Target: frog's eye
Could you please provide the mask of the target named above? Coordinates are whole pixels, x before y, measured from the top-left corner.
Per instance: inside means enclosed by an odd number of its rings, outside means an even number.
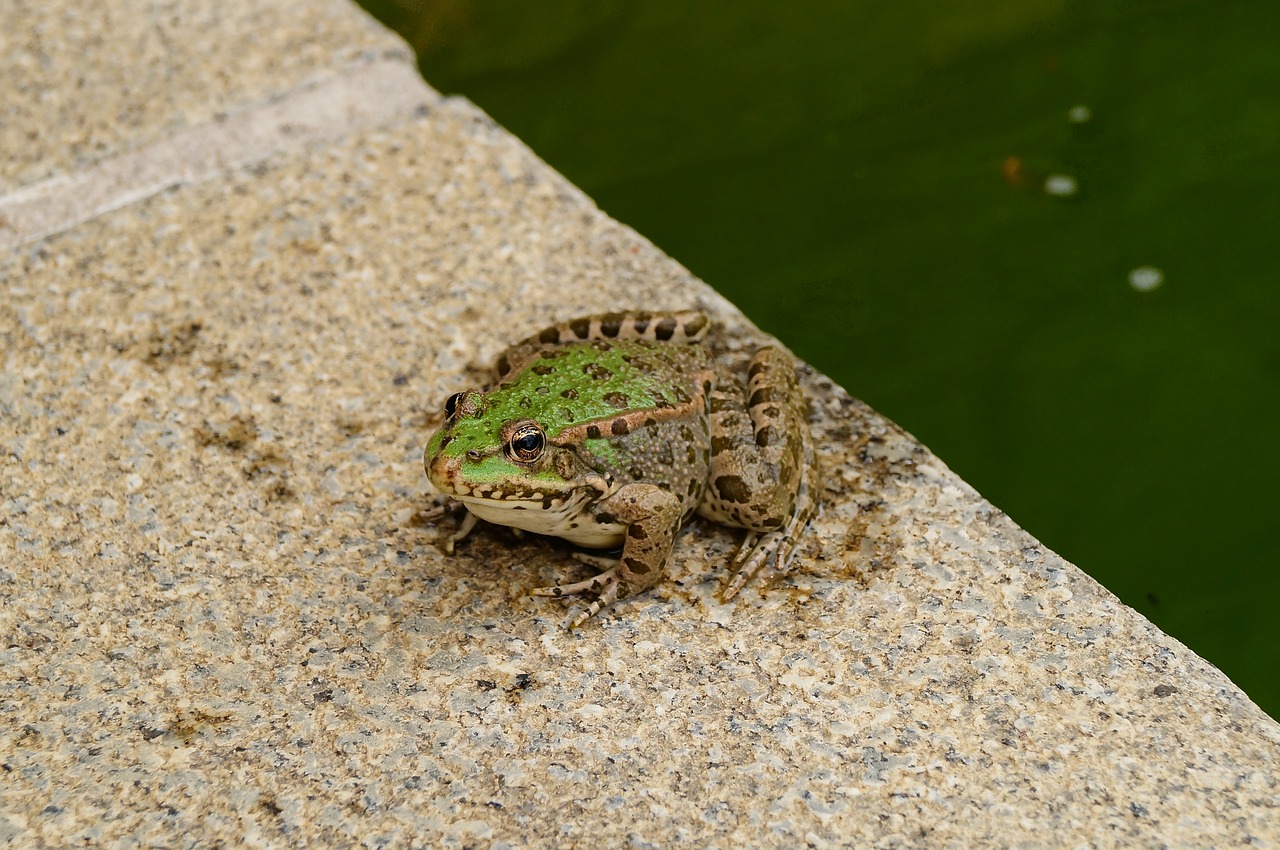
[[[534,462],[541,456],[545,447],[545,437],[541,429],[537,425],[530,424],[521,427],[516,430],[508,444],[508,453],[515,460],[526,463]]]
[[[463,395],[460,391],[450,396],[446,401],[444,406],[446,417],[452,418],[457,410],[457,406]]]

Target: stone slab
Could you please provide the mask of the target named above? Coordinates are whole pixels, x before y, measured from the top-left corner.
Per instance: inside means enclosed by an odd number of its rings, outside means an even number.
[[[75,171],[31,184],[0,196],[0,251],[59,232],[104,213],[148,197],[170,187],[211,180],[233,170],[256,165],[278,151],[347,134],[358,128],[375,126],[405,112],[437,101],[436,93],[419,85],[416,71],[404,62],[388,59],[358,64],[337,75],[311,82],[271,100],[250,105],[233,115],[211,123],[187,128]]]
[[[718,318],[720,355],[739,363],[764,338],[725,300],[633,231],[615,222],[471,105],[422,91],[420,106],[378,126],[272,149],[256,165],[157,193],[0,256],[0,845],[15,846],[266,846],[1147,847],[1273,846],[1280,841],[1279,728],[1220,673],[1025,533],[907,434],[807,367],[802,369],[824,470],[824,506],[789,578],[724,605],[714,599],[738,536],[706,523],[682,535],[666,583],[572,634],[563,629],[571,605],[527,596],[528,589],[582,574],[561,543],[482,529],[452,558],[436,547],[452,526],[430,519],[420,452],[448,393],[482,380],[482,367],[507,343],[555,319],[624,306],[702,307]]]
[[[408,47],[345,0],[210,2],[206,0],[96,0],[92,2],[41,2],[37,0],[8,0],[0,5],[0,129],[0,192],[71,172],[187,127],[206,125],[230,109],[263,100],[306,83],[339,74],[352,65],[387,52],[412,62]]]

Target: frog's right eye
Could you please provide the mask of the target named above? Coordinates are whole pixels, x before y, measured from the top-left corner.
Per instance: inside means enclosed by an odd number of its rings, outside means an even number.
[[[526,463],[531,463],[535,461],[542,455],[545,445],[545,437],[541,429],[537,425],[529,424],[521,427],[513,435],[508,445],[508,453],[514,459]]]
[[[463,393],[459,392],[450,396],[446,401],[444,406],[446,417],[452,418],[456,412],[457,406],[463,395]]]

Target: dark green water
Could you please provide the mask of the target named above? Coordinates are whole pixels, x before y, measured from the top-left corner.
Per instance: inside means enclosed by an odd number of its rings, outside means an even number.
[[[1271,607],[1280,590],[1275,488],[1280,478],[1280,65],[1280,3],[997,1],[979,6],[928,0],[901,3],[817,2],[796,6],[749,0],[726,4],[589,0],[543,4],[376,0],[365,5],[413,42],[430,83],[475,101],[620,219],[654,240],[804,357],[913,433],[1020,524],[1226,672],[1272,715],[1280,714],[1280,649]],[[1132,270],[1159,268],[1162,284],[1144,293],[1129,284]],[[1079,190],[1066,198],[1043,191],[1050,175],[1071,176]],[[1088,121],[1068,119],[1074,106],[1087,106]]]

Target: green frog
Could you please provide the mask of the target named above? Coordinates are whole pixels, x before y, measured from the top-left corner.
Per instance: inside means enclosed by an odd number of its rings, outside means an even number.
[[[423,464],[434,487],[466,506],[468,514],[445,548],[449,551],[481,520],[565,539],[588,549],[622,549],[617,559],[577,555],[604,570],[590,579],[534,590],[536,596],[594,595],[592,602],[569,624],[572,629],[615,602],[654,586],[661,578],[679,529],[695,514],[722,525],[747,529],[747,535],[731,566],[735,572],[720,595],[727,602],[751,579],[784,573],[817,504],[818,474],[805,403],[790,356],[775,347],[760,348],[751,359],[745,384],[713,360],[701,343],[711,324],[703,312],[632,312],[589,316],[554,325],[509,347],[496,359],[494,386],[452,394],[444,404],[445,422],[428,442]]]

